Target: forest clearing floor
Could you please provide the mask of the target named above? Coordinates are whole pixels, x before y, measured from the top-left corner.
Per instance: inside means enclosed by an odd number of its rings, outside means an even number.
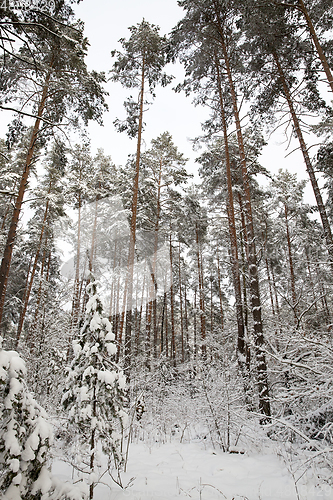
[[[176,442],[162,444],[158,443],[149,446],[141,442],[130,444],[127,472],[121,474],[124,489],[119,488],[106,474],[101,481],[106,483],[97,485],[94,492],[94,500],[173,500],[183,498],[201,500],[333,500],[333,489],[326,483],[318,484],[318,471],[315,475],[312,469],[298,469],[293,463],[293,468],[272,449],[260,454],[256,452],[234,453],[225,453],[221,450],[212,448],[203,442],[180,443]],[[72,473],[71,467],[57,460],[53,466],[53,473],[64,480],[68,480]]]

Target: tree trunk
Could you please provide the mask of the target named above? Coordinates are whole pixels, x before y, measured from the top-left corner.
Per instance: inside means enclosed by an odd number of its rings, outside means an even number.
[[[96,430],[94,427],[91,431],[90,446],[90,474],[93,474],[94,470],[95,454],[95,434]],[[95,420],[97,414],[96,409],[97,411],[96,396],[96,388],[94,385],[93,394],[92,415],[92,416]],[[93,500],[94,487],[95,485],[93,481],[90,485],[89,490],[89,500]]]
[[[294,108],[289,88],[287,84],[283,70],[277,54],[274,50],[272,54],[276,64],[290,112],[293,122],[295,131],[298,138],[308,174],[310,179],[323,226],[328,251],[331,262],[333,266],[333,241],[332,234],[324,203],[321,194],[315,175],[314,171],[308,152],[300,126],[299,121]]]
[[[309,278],[310,288],[312,297],[312,301],[314,304],[314,306],[313,306],[316,312],[318,311],[318,308],[316,300],[315,287],[312,274],[310,262],[309,253],[308,248],[305,248],[305,254],[307,263],[307,267]]]
[[[133,280],[135,256],[136,230],[137,210],[138,201],[139,179],[142,135],[143,121],[144,88],[145,82],[145,71],[146,67],[145,62],[145,58],[143,56],[142,65],[140,97],[140,105],[137,144],[136,160],[135,175],[133,185],[133,193],[131,211],[130,231],[131,235],[129,248],[128,269],[128,274],[124,297],[124,312],[123,312],[120,327],[120,332],[122,332],[124,320],[124,314],[126,309],[126,327],[125,331],[124,360],[124,368],[127,372],[127,379],[129,379],[129,370],[131,359],[131,346],[132,324],[132,307],[133,285]]]
[[[188,321],[187,302],[187,292],[186,281],[184,284],[184,316],[185,322],[186,342],[186,359],[188,362],[190,358],[189,339],[189,334]]]
[[[298,4],[300,9],[304,15],[311,35],[311,37],[315,46],[320,59],[329,84],[333,93],[333,79],[332,74],[325,55],[322,48],[317,36],[316,32],[310,17],[303,0],[298,0]]]
[[[217,78],[220,106],[221,119],[222,123],[225,149],[227,188],[228,195],[227,200],[227,210],[229,234],[232,275],[234,288],[237,326],[238,333],[237,340],[238,363],[244,382],[244,390],[248,405],[250,405],[249,387],[250,383],[249,348],[247,348],[245,338],[245,331],[244,314],[241,287],[237,238],[232,185],[231,170],[231,165],[226,117],[225,113],[219,64],[215,51],[215,63],[217,74]],[[219,293],[221,294],[220,289],[220,276],[219,279]],[[220,297],[220,303],[222,308],[221,296]],[[218,264],[218,274],[219,272],[219,262]]]
[[[277,292],[277,288],[274,270],[273,268],[272,261],[270,264],[270,269],[272,278],[272,282],[274,293],[275,302],[275,306],[277,314],[280,329],[280,333],[282,333],[282,324],[280,310],[279,302]]]
[[[157,356],[157,332],[156,317],[156,313],[157,301],[156,303],[157,285],[155,276],[156,268],[156,264],[158,245],[158,236],[160,217],[161,206],[160,203],[161,188],[162,172],[162,160],[160,160],[158,182],[157,192],[156,213],[156,217],[154,231],[154,249],[153,260],[151,269],[150,299],[148,305],[147,326],[146,324],[147,335],[150,335],[152,320],[153,317],[153,355],[155,359]]]
[[[271,278],[270,274],[268,260],[266,255],[265,260],[266,272],[269,289],[270,299],[272,312],[272,316],[275,317],[275,310],[273,294],[272,287]]]
[[[170,292],[170,296],[171,318],[171,358],[173,362],[173,366],[176,366],[176,353],[175,332],[174,307],[174,295],[173,284],[171,281]],[[172,272],[173,258],[172,243],[172,239],[171,228],[170,230],[170,262],[171,274]]]
[[[168,334],[168,305],[167,296],[167,292],[165,292],[165,350],[166,358],[168,358],[169,354],[169,350],[168,341],[169,343]]]
[[[224,318],[223,301],[221,283],[221,278],[220,267],[219,256],[217,256],[217,261],[218,281],[218,290],[219,296],[220,310],[221,328],[223,332],[224,326]]]
[[[181,270],[181,263],[180,252],[181,254],[180,241],[179,243],[179,257],[178,261],[179,267],[179,292],[180,310],[181,330],[181,340],[182,360],[183,364],[185,360],[185,355],[184,334],[184,328],[183,313],[182,292]]]
[[[9,230],[3,256],[0,269],[0,325],[1,325],[6,292],[7,285],[13,250],[24,196],[28,184],[28,180],[33,157],[35,150],[37,138],[43,113],[45,107],[51,74],[51,70],[50,69],[46,77],[39,106],[38,105],[37,118],[32,133],[24,168],[21,179],[17,198],[16,199]],[[52,59],[50,67],[52,69],[53,61]]]
[[[34,319],[30,330],[31,330],[32,333],[36,329],[37,325],[40,306],[41,301],[42,297],[43,285],[43,277],[46,257],[47,251],[46,244],[45,246],[41,265],[40,276],[40,281],[38,290],[37,295],[36,306],[35,310]],[[49,251],[48,254],[48,259],[46,277],[46,282],[48,281],[51,259],[51,251]],[[29,333],[27,336],[27,340],[28,340],[31,334]]]
[[[206,356],[207,351],[205,341],[206,343],[206,322],[205,309],[204,290],[203,275],[202,268],[201,247],[199,239],[199,234],[197,221],[195,226],[196,240],[196,246],[198,274],[199,294],[200,319],[201,331],[201,347],[202,355],[205,360]]]
[[[248,254],[252,311],[254,326],[254,338],[257,368],[258,377],[259,411],[266,417],[261,420],[262,423],[268,422],[268,418],[271,414],[266,361],[265,354],[263,349],[264,341],[261,308],[258,273],[254,230],[252,212],[250,188],[245,152],[239,114],[236,93],[234,84],[226,45],[217,0],[213,0],[214,5],[217,18],[217,25],[221,43],[233,107],[239,151],[241,160],[243,184],[244,189],[248,244]]]
[[[7,205],[3,218],[0,230],[1,233],[4,229],[6,224],[7,217],[11,208],[12,204],[12,200],[15,198],[12,196],[11,196]],[[15,180],[12,190],[14,193],[17,185],[17,180]]]
[[[284,206],[284,214],[286,229],[287,243],[288,251],[288,255],[290,275],[291,284],[292,300],[292,305],[293,313],[295,317],[295,321],[297,325],[297,301],[295,281],[294,264],[293,265],[292,250],[290,232],[288,218],[288,209],[286,203]]]
[[[73,303],[72,307],[71,330],[72,331],[71,336],[73,337],[76,328],[78,324],[79,319],[80,303],[80,262],[81,240],[81,207],[82,203],[81,196],[81,192],[79,192],[78,203],[78,219],[77,238],[76,261],[75,275],[74,288]],[[80,181],[81,179],[81,171],[80,173]]]
[[[248,312],[247,289],[247,276],[246,261],[248,261],[248,257],[247,253],[248,243],[245,218],[241,193],[238,193],[238,198],[240,210],[241,220],[241,225],[242,229],[240,233],[240,241],[242,264],[242,274],[243,296],[244,324],[245,332],[245,338],[248,338]],[[248,344],[245,339],[245,354],[248,371],[250,371],[250,350]],[[244,257],[246,252],[246,258]]]
[[[194,346],[193,355],[195,361],[197,357],[197,287],[195,287],[194,294],[194,309],[193,328],[193,340]]]
[[[211,337],[213,337],[213,280],[214,280],[213,276],[210,276],[210,329]]]
[[[164,292],[163,302],[162,313],[161,321],[160,340],[160,355],[163,351],[164,349],[164,322],[165,318],[166,302],[167,298],[166,296],[166,292]]]

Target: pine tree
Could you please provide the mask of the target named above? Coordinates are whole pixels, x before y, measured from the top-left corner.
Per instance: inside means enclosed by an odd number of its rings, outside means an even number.
[[[143,125],[143,118],[146,86],[148,85],[150,94],[154,97],[154,89],[159,84],[166,85],[172,79],[162,72],[166,59],[167,39],[159,35],[159,28],[150,24],[143,19],[140,24],[130,27],[131,35],[128,40],[120,39],[124,52],[112,51],[111,55],[118,58],[111,69],[113,81],[118,81],[127,88],[139,88],[138,103],[131,98],[124,103],[129,116],[123,123],[116,119],[115,124],[119,131],[127,131],[130,137],[137,137],[137,146],[135,166],[135,175],[133,181],[133,188],[130,225],[131,235],[128,262],[128,274],[123,303],[123,310],[120,328],[120,335],[122,335],[125,311],[126,309],[125,355],[125,365],[127,369],[130,363],[131,349],[132,319],[133,279],[133,274],[135,255],[136,229],[140,166],[141,148]]]
[[[112,360],[117,351],[109,320],[104,316],[102,304],[97,293],[97,285],[91,274],[86,290],[88,297],[85,309],[85,318],[78,337],[73,340],[74,357],[71,364],[66,384],[67,390],[63,398],[63,404],[69,412],[69,423],[73,424],[80,444],[88,458],[89,462],[87,470],[89,474],[90,494],[89,499],[93,498],[94,487],[97,482],[96,467],[96,451],[98,443],[102,443],[102,449],[116,467],[120,467],[122,462],[121,443],[122,433],[126,419],[126,414],[123,409],[125,398],[126,382],[123,374]]]
[[[36,157],[36,149],[42,146],[47,138],[53,133],[54,127],[59,127],[68,117],[71,126],[78,126],[80,122],[87,124],[92,118],[100,122],[103,111],[107,108],[104,99],[104,91],[101,85],[105,80],[105,75],[87,71],[84,59],[87,47],[87,41],[83,35],[82,25],[74,20],[73,10],[65,2],[59,1],[56,4],[56,15],[57,21],[34,9],[29,10],[27,22],[36,23],[36,28],[30,36],[31,45],[27,47],[24,43],[17,51],[18,58],[11,57],[11,65],[3,67],[0,94],[0,100],[4,103],[14,103],[16,108],[0,105],[4,109],[15,111],[21,115],[35,119],[26,151],[14,206],[0,269],[0,325],[1,323],[4,303],[14,244],[24,197],[27,188],[31,167]],[[25,59],[34,59],[34,65],[26,64]],[[38,72],[34,66],[38,65]]]
[[[330,261],[333,262],[333,237],[322,195],[304,136],[304,127],[302,117],[302,111],[319,114],[324,112],[330,116],[331,112],[319,92],[318,87],[319,74],[308,42],[299,31],[299,26],[293,17],[289,15],[280,4],[260,6],[260,8],[252,2],[242,6],[242,27],[246,40],[245,46],[247,57],[247,72],[251,79],[252,91],[256,96],[255,106],[251,109],[262,121],[264,114],[272,119],[273,110],[276,110],[281,97],[286,101],[293,130],[298,140],[313,190],[323,227]],[[254,7],[256,15],[252,16]]]
[[[267,366],[263,347],[264,341],[256,244],[255,232],[248,165],[244,143],[244,139],[240,115],[235,75],[239,73],[242,61],[238,49],[240,34],[237,28],[237,13],[232,2],[221,0],[197,0],[193,2],[186,0],[181,0],[180,4],[185,10],[185,15],[174,30],[172,39],[175,56],[179,53],[185,66],[186,78],[183,87],[187,93],[195,91],[197,95],[194,99],[196,103],[205,103],[208,97],[209,103],[214,102],[214,97],[228,95],[228,102],[235,124],[241,168],[241,173],[244,197],[244,211],[247,237],[246,241],[251,303],[251,307],[253,318],[254,338],[258,380],[259,404],[260,411],[264,416],[262,420],[270,416],[270,407],[267,370]],[[220,89],[222,81],[220,72],[216,71],[218,67],[224,68],[225,72],[224,84],[225,92],[221,93]],[[224,126],[229,115],[225,112]],[[221,106],[223,99],[219,99]]]
[[[90,145],[85,143],[80,145],[76,144],[72,150],[68,167],[67,180],[68,184],[67,195],[68,199],[77,211],[77,217],[75,247],[75,268],[74,289],[72,307],[72,319],[71,328],[74,335],[80,321],[83,276],[88,267],[85,261],[87,256],[83,254],[87,249],[83,246],[84,240],[84,229],[90,233],[90,226],[82,227],[82,211],[85,203],[93,201],[95,197],[94,174],[93,162],[90,151]]]
[[[189,176],[184,167],[186,160],[174,144],[171,135],[166,131],[156,139],[152,140],[152,147],[144,153],[141,158],[141,169],[142,173],[141,184],[141,195],[140,199],[142,206],[140,213],[141,224],[146,229],[153,231],[154,237],[154,241],[151,250],[152,255],[151,270],[151,277],[147,318],[146,327],[146,336],[147,342],[150,342],[150,335],[151,325],[153,322],[153,332],[154,336],[153,347],[154,358],[157,356],[157,325],[156,321],[157,309],[157,286],[156,273],[158,270],[157,253],[160,246],[161,233],[165,235],[169,228],[169,223],[173,204],[172,200],[175,187],[180,186],[187,182]]]

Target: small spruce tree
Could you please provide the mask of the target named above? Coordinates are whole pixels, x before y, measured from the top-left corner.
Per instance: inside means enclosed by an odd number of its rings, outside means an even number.
[[[121,434],[127,416],[123,408],[125,397],[126,381],[123,373],[114,362],[113,358],[117,351],[109,320],[103,316],[103,307],[100,299],[96,292],[96,283],[92,275],[90,275],[87,291],[88,298],[85,309],[85,318],[78,338],[73,340],[74,357],[71,363],[66,385],[67,390],[63,398],[63,404],[69,411],[69,424],[74,424],[80,446],[80,451],[88,457],[88,468],[90,488],[90,499],[94,498],[93,493],[97,480],[96,467],[96,454],[97,446],[101,441],[103,453],[108,457],[109,463],[113,460],[115,465],[118,469],[122,464],[121,441]]]
[[[15,351],[4,351],[1,346],[2,339],[0,337],[0,497],[9,500],[40,500],[46,498],[53,489],[52,477],[46,466],[47,456],[52,439],[52,429],[48,422],[46,413],[33,398],[28,390],[25,382],[26,368],[24,362]]]

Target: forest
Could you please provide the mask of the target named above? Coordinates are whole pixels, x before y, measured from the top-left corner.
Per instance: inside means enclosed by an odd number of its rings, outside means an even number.
[[[159,27],[142,18],[119,41],[119,50],[110,47],[109,73],[88,70],[86,59],[89,43],[84,32],[84,23],[74,15],[76,0],[3,0],[0,7],[0,109],[8,130],[0,140],[0,493],[5,500],[150,499],[188,497],[204,499],[333,499],[333,233],[333,110],[331,97],[333,90],[333,4],[328,0],[177,0],[184,15],[170,33],[162,35]],[[177,496],[132,496],[131,450],[143,443],[150,449],[174,444],[199,443],[230,459],[274,449],[289,471],[295,496],[224,493],[222,486],[203,485],[183,490],[177,475]],[[145,128],[158,91],[167,85],[209,111],[200,136],[192,139],[199,182],[169,130],[145,144]],[[108,110],[106,85],[126,90],[122,117],[113,116],[116,131],[133,139],[126,164],[116,165],[101,144],[96,154],[92,151],[87,124],[94,121],[101,125]],[[276,171],[261,162],[261,152],[276,129],[282,129],[290,145],[296,142],[303,160],[296,168],[308,177],[304,181],[283,166]],[[182,64],[185,79],[177,81],[167,69],[173,63]],[[58,463],[67,464],[65,480],[54,472]],[[313,205],[304,201],[306,185],[313,191]],[[311,484],[314,490],[303,496],[301,485]],[[109,481],[106,494],[97,489]]]

